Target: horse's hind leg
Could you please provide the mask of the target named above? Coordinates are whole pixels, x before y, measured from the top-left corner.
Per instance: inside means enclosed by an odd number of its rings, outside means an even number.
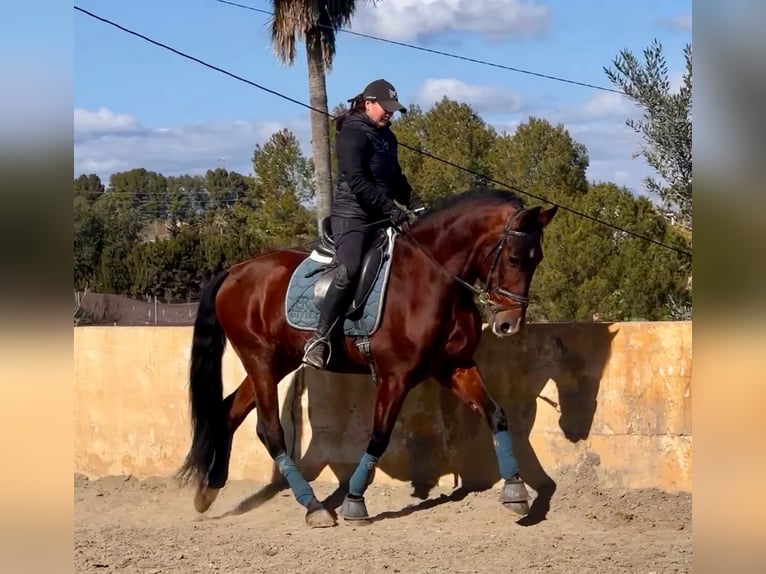
[[[529,513],[528,493],[519,475],[519,465],[514,454],[511,437],[508,431],[507,419],[503,410],[489,395],[478,367],[474,365],[467,368],[458,368],[442,378],[442,382],[447,385],[458,398],[486,421],[491,430],[500,473],[505,482],[500,495],[501,502],[510,509],[520,514],[525,514]]]
[[[326,527],[335,525],[335,520],[332,516],[317,499],[311,487],[287,452],[282,425],[280,421],[277,385],[283,376],[290,372],[288,368],[280,369],[253,351],[240,349],[240,357],[253,383],[252,387],[257,408],[258,419],[256,428],[257,434],[289,485],[297,501],[307,509],[306,522],[313,527]]]
[[[194,500],[195,509],[201,513],[206,511],[212,504],[228,480],[229,466],[233,435],[238,428],[255,406],[255,401],[252,382],[248,376],[243,381],[236,390],[227,396],[222,403],[222,410],[224,417],[225,431],[217,434],[214,458],[207,476],[207,480],[198,485]]]

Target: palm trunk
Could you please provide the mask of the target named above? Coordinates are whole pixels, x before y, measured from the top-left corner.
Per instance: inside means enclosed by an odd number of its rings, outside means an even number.
[[[315,174],[317,223],[318,229],[321,220],[329,215],[332,198],[332,183],[327,96],[325,80],[325,69],[321,44],[314,33],[306,33],[306,42],[310,97],[311,113],[312,147]]]

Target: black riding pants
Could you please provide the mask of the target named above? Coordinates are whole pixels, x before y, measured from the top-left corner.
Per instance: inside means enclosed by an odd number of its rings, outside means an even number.
[[[368,224],[362,219],[345,217],[331,216],[331,226],[336,249],[336,260],[339,265],[338,271],[336,271],[335,280],[337,286],[342,289],[355,284],[358,280],[361,269],[363,257],[373,239],[376,229]]]

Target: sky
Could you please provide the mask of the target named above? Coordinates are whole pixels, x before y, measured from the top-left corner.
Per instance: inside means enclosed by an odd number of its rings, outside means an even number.
[[[282,127],[294,131],[306,154],[310,154],[309,110],[146,42],[74,10],[74,111],[74,175],[97,173],[106,183],[111,173],[142,167],[167,175],[200,174],[219,166],[250,175],[253,149]],[[639,56],[655,38],[662,43],[673,85],[678,87],[684,67],[683,46],[691,41],[691,0],[597,0],[378,0],[375,6],[362,1],[349,27],[352,31],[613,89],[603,70],[624,48]],[[395,84],[402,102],[428,108],[443,96],[471,104],[487,123],[508,134],[532,115],[565,125],[574,139],[589,148],[589,180],[610,181],[642,194],[642,179],[653,172],[639,155],[642,139],[624,124],[628,117],[640,118],[640,111],[623,95],[432,54],[340,32],[337,41],[337,54],[326,80],[330,108],[347,100],[372,80],[382,77]],[[294,66],[281,65],[270,47],[269,16],[212,0],[134,0],[130,2],[76,0],[75,5],[267,88],[308,104],[309,98],[305,58],[300,44]],[[270,11],[272,2],[264,0],[234,0],[241,4]]]

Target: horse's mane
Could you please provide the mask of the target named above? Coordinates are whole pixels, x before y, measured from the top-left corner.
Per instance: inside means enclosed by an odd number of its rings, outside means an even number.
[[[500,204],[511,203],[519,210],[524,208],[523,200],[517,195],[511,191],[487,186],[478,186],[469,189],[461,193],[440,198],[435,201],[418,219],[418,223],[426,221],[437,215],[456,208],[467,207],[471,204],[479,203],[492,204]]]

